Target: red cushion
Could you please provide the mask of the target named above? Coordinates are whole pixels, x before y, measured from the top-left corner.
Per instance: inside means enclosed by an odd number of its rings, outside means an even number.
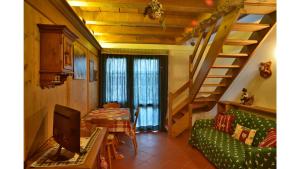
[[[215,118],[214,128],[220,131],[221,131],[232,134],[232,122],[233,122],[235,117],[232,115],[225,115],[221,113],[219,113]]]
[[[259,147],[276,147],[276,130],[275,128],[271,128],[268,132],[268,133],[264,140],[260,142],[261,143],[257,146]]]

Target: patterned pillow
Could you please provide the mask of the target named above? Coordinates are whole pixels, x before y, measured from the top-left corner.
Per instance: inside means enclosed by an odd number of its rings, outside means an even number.
[[[245,144],[250,145],[252,144],[256,131],[257,130],[247,128],[247,127],[242,126],[238,124],[237,125],[233,135],[231,136],[238,140],[245,143]]]
[[[276,147],[276,130],[275,128],[271,128],[268,132],[268,133],[264,140],[260,142],[261,143],[257,146],[259,147]]]
[[[221,131],[232,134],[232,127],[231,127],[235,117],[233,115],[217,114],[215,118],[215,121],[214,128],[220,131]]]

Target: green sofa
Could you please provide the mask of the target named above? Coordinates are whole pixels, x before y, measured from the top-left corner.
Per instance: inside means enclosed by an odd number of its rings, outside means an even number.
[[[227,133],[219,131],[213,128],[214,123],[214,119],[206,119],[198,120],[194,123],[189,143],[196,148],[202,152],[217,168],[222,169],[263,169],[276,168],[276,148],[261,148],[257,147],[260,142],[266,137],[267,131],[271,128],[276,128],[276,122],[273,120],[263,118],[243,110],[230,109],[227,113],[235,115],[235,119],[232,125],[232,128],[235,129],[237,123],[246,127],[257,130],[256,134],[254,138],[252,146],[247,145],[235,139]]]

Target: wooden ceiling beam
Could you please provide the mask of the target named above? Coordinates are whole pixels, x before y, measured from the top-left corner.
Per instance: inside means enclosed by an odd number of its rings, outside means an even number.
[[[99,42],[100,43],[126,43],[143,44],[175,44],[175,38],[173,37],[162,37],[144,36],[139,36],[121,35],[103,35],[99,36],[96,36],[96,38]]]
[[[182,28],[173,28],[167,27],[166,30],[164,30],[160,27],[136,27],[118,26],[104,26],[92,25],[88,25],[88,28],[96,33],[100,33],[117,34],[122,35],[126,34],[133,35],[147,35],[166,36],[172,36],[174,37],[179,35],[185,30]]]
[[[94,21],[87,20],[86,23],[88,25],[92,25],[109,26],[119,26],[136,27],[161,27],[159,28],[163,29],[161,24],[159,23],[145,23],[135,22],[131,23],[125,22],[108,22],[98,21],[92,20]],[[177,28],[184,28],[185,26],[181,24],[166,24],[166,27]]]
[[[142,14],[126,13],[103,12],[91,12],[81,11],[81,17],[85,20],[87,24],[105,25],[109,25],[130,26],[144,26],[157,27],[161,27],[161,25],[158,20],[153,20],[143,16]],[[185,27],[191,25],[193,20],[197,18],[193,17],[187,16],[181,16],[167,15],[165,21],[166,27],[181,27],[179,28]],[[79,12],[78,15],[80,15]]]
[[[68,0],[68,2],[71,6],[90,7],[95,7],[104,9],[107,8],[112,8],[139,9],[143,9],[148,5],[149,1],[150,0],[126,0],[124,3],[124,0],[101,0],[101,2],[90,1],[78,0]],[[203,1],[195,0],[184,0],[186,1],[178,0],[159,0],[162,4],[165,11],[187,12],[193,13],[208,12],[212,12],[214,6],[210,7],[206,6],[204,2]]]

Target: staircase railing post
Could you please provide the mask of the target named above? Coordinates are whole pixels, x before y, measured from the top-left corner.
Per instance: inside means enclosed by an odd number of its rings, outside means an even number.
[[[169,105],[168,111],[169,109],[168,114],[168,135],[171,136],[172,136],[172,117],[173,111],[172,113],[173,101],[173,94],[171,91],[169,94],[169,103],[168,107]]]

